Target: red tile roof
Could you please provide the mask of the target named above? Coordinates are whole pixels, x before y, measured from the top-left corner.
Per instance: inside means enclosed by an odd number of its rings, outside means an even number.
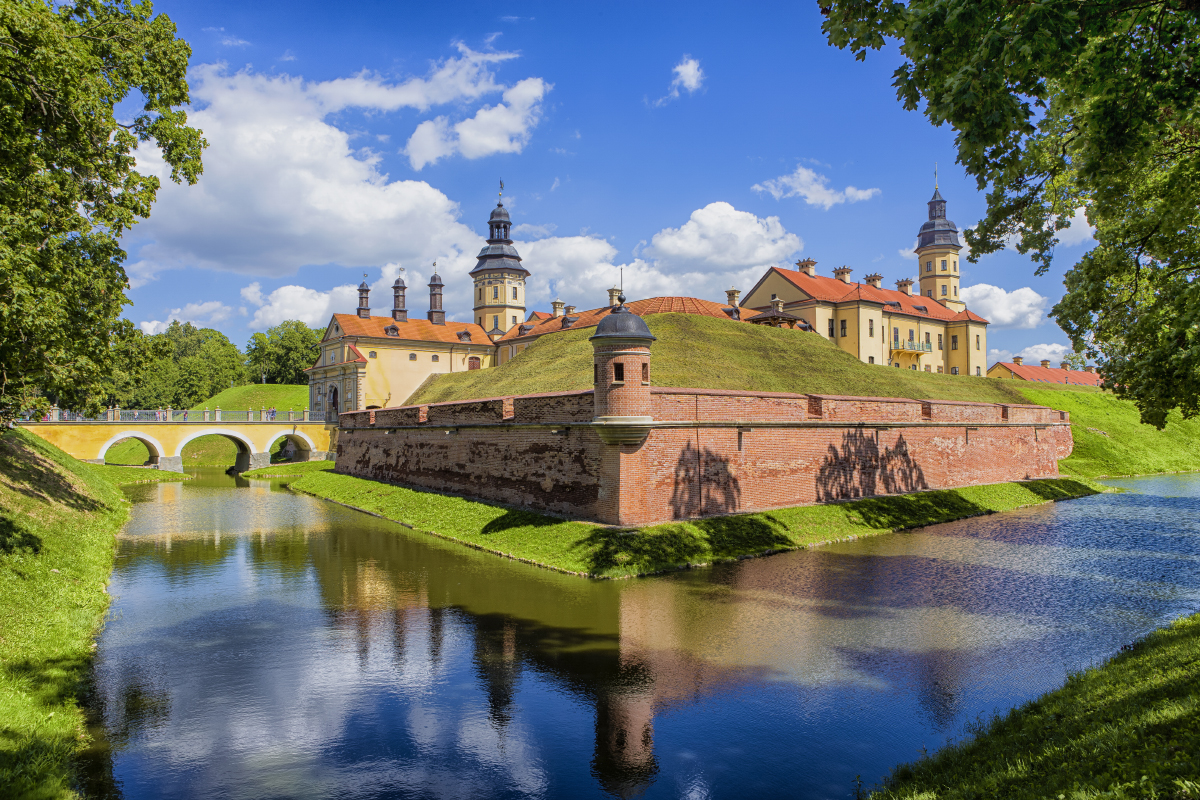
[[[967,310],[960,312],[953,311],[934,298],[918,295],[909,295],[901,291],[874,287],[869,284],[843,282],[839,279],[819,275],[811,276],[801,271],[771,267],[775,272],[814,299],[834,303],[841,303],[861,300],[889,305],[890,312],[945,321],[965,319],[987,324],[987,320]],[[918,306],[927,310],[921,312]]]
[[[396,322],[390,317],[380,317],[372,316],[364,319],[352,314],[334,314],[333,319],[338,325],[343,335],[350,337],[366,337],[451,343],[460,344],[464,343],[457,334],[462,331],[468,331],[471,335],[470,344],[490,344],[491,342],[483,328],[474,323],[448,321],[443,325],[435,325],[425,319],[410,320],[405,322]],[[396,337],[389,336],[383,331],[394,324],[400,334]]]
[[[540,321],[551,318],[553,316],[550,312],[532,311],[528,316],[527,321],[532,320]]]
[[[636,301],[626,304],[631,312],[640,316],[662,313],[683,313],[727,319],[732,318],[724,311],[728,306],[696,298],[684,297],[656,297]],[[520,335],[520,326],[515,326],[497,341],[504,342],[533,338],[563,330],[562,325],[563,318],[550,317],[543,320],[529,320],[525,325],[535,326],[524,335]],[[577,318],[568,330],[591,327],[597,325],[602,317],[610,312],[610,306],[583,311],[577,311],[567,316]]]
[[[1019,365],[1012,362],[996,362],[1006,368],[1018,378],[1029,381],[1076,385],[1095,386],[1100,386],[1102,382],[1101,376],[1097,373],[1078,370],[1068,370],[1023,364]]]

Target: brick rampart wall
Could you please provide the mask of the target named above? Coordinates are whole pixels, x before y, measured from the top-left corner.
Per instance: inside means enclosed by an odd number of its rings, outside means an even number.
[[[641,445],[604,445],[590,423],[595,411],[592,391],[438,404],[343,414],[336,470],[368,478],[617,524],[643,524],[919,490],[1057,476],[1057,461],[1072,452],[1067,414],[1042,407],[938,401],[665,389],[651,390],[655,426]]]

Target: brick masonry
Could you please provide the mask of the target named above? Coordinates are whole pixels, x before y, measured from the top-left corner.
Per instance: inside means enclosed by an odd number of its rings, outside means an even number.
[[[627,415],[653,414],[647,439],[639,445],[604,444],[591,423],[598,410],[614,413],[617,399],[603,391],[569,392],[416,406],[341,414],[336,471],[383,481],[613,524],[636,525],[912,491],[1058,476],[1057,461],[1072,452],[1068,414],[1037,406],[877,398],[653,388],[635,383],[637,402],[619,410]],[[596,393],[608,402],[597,410]]]

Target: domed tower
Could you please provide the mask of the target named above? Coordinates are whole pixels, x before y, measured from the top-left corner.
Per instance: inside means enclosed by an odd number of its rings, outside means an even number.
[[[640,444],[647,437],[653,413],[653,403],[650,390],[650,345],[656,340],[641,317],[632,313],[624,304],[625,296],[621,295],[616,306],[598,323],[595,334],[590,337],[594,352],[594,423],[602,440],[609,444]]]
[[[489,236],[486,246],[479,252],[477,264],[470,273],[474,280],[475,305],[474,316],[475,322],[489,332],[495,329],[506,331],[525,319],[525,280],[530,274],[521,264],[521,259],[509,236],[511,224],[510,215],[500,201],[489,218]]]
[[[916,251],[920,267],[920,295],[936,299],[951,309],[962,311],[966,305],[959,297],[959,282],[960,278],[958,256],[961,247],[955,222],[946,219],[946,202],[935,185],[934,195],[929,202],[929,219],[921,226]]]

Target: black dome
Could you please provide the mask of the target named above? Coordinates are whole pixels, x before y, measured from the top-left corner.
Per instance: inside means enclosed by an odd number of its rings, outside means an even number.
[[[612,338],[635,338],[656,341],[656,337],[652,335],[643,319],[639,316],[632,313],[623,305],[619,305],[609,314],[602,319],[597,326],[596,332],[589,340]]]
[[[496,220],[511,221],[510,216],[506,208],[504,208],[502,204],[498,203],[497,207],[490,213],[489,221],[498,221]]]
[[[954,222],[945,217],[946,202],[935,186],[935,192],[929,203],[929,219],[921,226],[918,237],[917,249],[933,245],[947,244],[958,247],[962,247],[958,235],[958,230]]]

